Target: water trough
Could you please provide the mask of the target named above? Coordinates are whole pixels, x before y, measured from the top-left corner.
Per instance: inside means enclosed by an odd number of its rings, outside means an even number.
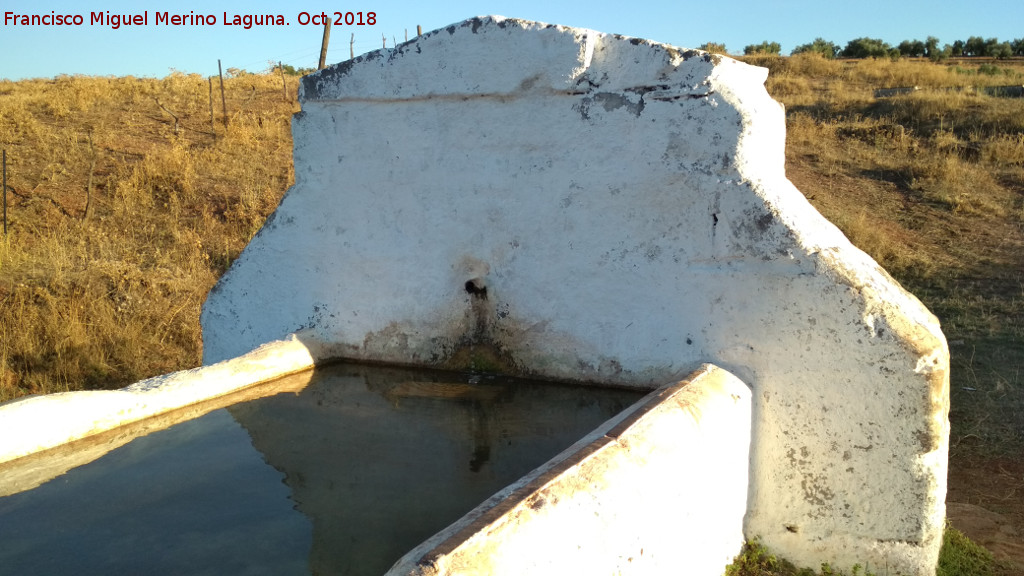
[[[747,387],[724,371],[707,365],[686,381],[664,386],[637,401],[640,391],[524,382],[493,376],[468,376],[341,364],[293,374],[44,449],[0,464],[0,535],[7,544],[0,555],[3,571],[99,574],[131,572],[381,574],[393,564],[388,574],[460,573],[469,569],[491,573],[563,573],[580,569],[674,569],[683,564],[709,575],[719,572],[742,541],[751,398]],[[85,393],[69,393],[0,406],[0,415],[32,414],[35,426],[20,425],[21,433],[43,428],[72,431],[96,415],[85,413],[58,421],[43,420],[55,403],[67,404]],[[139,386],[131,393],[158,404],[163,388]],[[224,365],[189,372],[190,380],[201,385],[204,372],[223,376]],[[699,501],[680,497],[699,490]],[[243,370],[244,358],[228,362]]]
[[[115,435],[86,440],[93,449],[60,450],[4,466],[0,484],[6,497],[0,499],[0,567],[2,573],[155,573],[382,574],[404,553],[630,406],[643,394],[630,390],[585,388],[526,382],[505,378],[337,364],[247,388],[244,395],[198,405],[117,429]],[[37,471],[32,483],[19,482],[20,472]],[[50,479],[37,473],[55,467],[62,473]],[[80,457],[87,453],[97,460],[85,464]]]
[[[202,315],[205,367],[141,382],[122,390],[33,398],[0,407],[0,459],[11,470],[75,441],[220,396],[225,402],[248,386],[339,359],[511,374],[586,385],[630,388],[651,393],[409,551],[390,569],[393,574],[543,573],[719,574],[745,538],[754,538],[800,565],[864,566],[904,574],[933,574],[943,529],[948,420],[948,348],[934,316],[811,207],[784,175],[784,111],[763,89],[767,71],[725,58],[643,40],[501,17],[470,19],[306,76],[299,91],[303,109],[294,119],[296,185],[207,299]],[[28,485],[60,469],[49,463],[18,476]]]

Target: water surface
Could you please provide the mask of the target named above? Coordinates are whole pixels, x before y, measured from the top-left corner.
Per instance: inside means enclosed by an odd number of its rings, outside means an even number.
[[[341,364],[317,370],[303,390],[240,403],[140,438],[29,491],[0,498],[0,574],[383,574],[399,557],[640,398],[638,392],[436,372]]]

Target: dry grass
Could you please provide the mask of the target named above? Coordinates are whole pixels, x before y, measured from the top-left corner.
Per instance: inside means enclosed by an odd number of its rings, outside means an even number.
[[[285,102],[279,75],[250,75],[226,80],[230,128],[225,132],[221,119],[219,93],[215,93],[216,140],[210,124],[209,85],[204,77],[176,74],[160,79],[70,77],[0,83],[0,142],[8,155],[9,236],[0,240],[0,400],[35,393],[120,386],[149,376],[196,365],[200,362],[199,308],[208,290],[254,234],[292,181],[290,115],[298,109],[294,98],[296,78],[290,78],[292,98]]]

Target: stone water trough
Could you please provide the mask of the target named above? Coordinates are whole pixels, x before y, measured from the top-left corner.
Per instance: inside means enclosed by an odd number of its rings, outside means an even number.
[[[811,207],[784,175],[785,112],[765,91],[766,70],[718,56],[644,40],[502,17],[480,17],[431,32],[391,49],[378,50],[304,77],[293,127],[296,184],[210,295],[202,312],[205,367],[148,380],[119,391],[74,393],[27,399],[0,407],[0,461],[15,461],[78,438],[335,359],[509,373],[553,380],[653,390],[651,395],[506,489],[397,561],[390,574],[720,574],[745,539],[755,539],[798,565],[864,566],[879,574],[933,575],[944,528],[948,430],[948,349],[935,316]]]

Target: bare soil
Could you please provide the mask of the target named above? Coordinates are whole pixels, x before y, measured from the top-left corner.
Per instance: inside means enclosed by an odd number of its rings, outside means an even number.
[[[1024,574],[1024,462],[1004,457],[965,456],[951,459],[947,498],[947,515],[952,525],[970,538],[990,551],[994,557],[1007,563],[1006,576]]]

